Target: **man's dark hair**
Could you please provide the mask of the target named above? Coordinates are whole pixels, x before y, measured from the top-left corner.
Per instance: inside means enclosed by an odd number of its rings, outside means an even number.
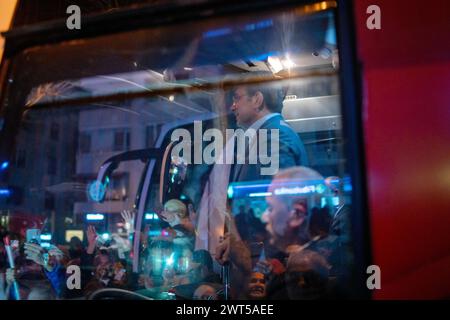
[[[254,95],[258,92],[261,92],[264,98],[264,102],[268,110],[271,112],[281,113],[283,106],[283,101],[285,97],[285,94],[283,89],[272,86],[270,88],[270,83],[268,84],[262,84],[257,86],[247,87],[247,90],[250,95]]]
[[[273,74],[269,72],[256,72],[251,74],[251,79],[257,82],[260,81],[262,82],[252,85],[246,86],[247,91],[249,95],[253,95],[257,93],[257,92],[261,92],[264,98],[264,102],[269,111],[281,113],[283,106],[283,102],[286,96],[287,88],[281,86],[277,80],[282,80],[280,79],[275,79]]]

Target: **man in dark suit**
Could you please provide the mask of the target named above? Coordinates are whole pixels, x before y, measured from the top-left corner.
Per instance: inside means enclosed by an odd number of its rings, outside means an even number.
[[[238,139],[234,145],[228,141],[224,149],[225,155],[234,150],[235,161],[233,165],[226,162],[222,164],[216,163],[211,172],[203,192],[198,211],[198,217],[196,225],[197,233],[195,248],[208,250],[213,256],[217,246],[224,235],[225,216],[228,211],[227,204],[227,188],[230,183],[247,181],[270,180],[281,169],[302,165],[307,167],[308,161],[305,149],[297,134],[284,120],[280,113],[282,109],[285,92],[277,83],[263,83],[267,78],[268,74],[259,74],[261,82],[257,84],[237,86],[233,91],[233,102],[231,109],[235,116],[237,125],[240,129],[236,130],[233,137]],[[271,161],[267,163],[261,159],[261,153],[259,149],[264,143],[267,147],[267,158]],[[239,130],[247,136],[244,149],[237,137]],[[251,154],[256,155],[256,162],[252,160]],[[261,135],[263,129],[267,130],[267,135]],[[254,131],[253,135],[247,134]]]
[[[256,134],[253,140],[246,147],[245,156],[238,151],[238,156],[246,157],[240,163],[236,163],[231,170],[230,178],[230,182],[236,182],[262,180],[270,180],[272,175],[276,174],[278,170],[266,174],[260,169],[267,167],[258,160],[256,164],[250,162],[249,155],[253,148],[259,148],[265,137],[260,135],[262,129],[267,130],[267,149],[274,162],[269,165],[278,169],[282,169],[300,165],[307,166],[308,160],[305,148],[302,142],[295,131],[285,122],[281,114],[285,94],[283,90],[271,84],[263,84],[248,86],[238,86],[233,93],[233,103],[231,108],[236,118],[237,125],[244,130],[248,131],[250,129],[256,130]],[[273,157],[276,150],[271,150],[272,143],[278,143],[278,157]],[[278,137],[273,135],[274,130],[278,131]],[[271,141],[276,138],[278,141]]]

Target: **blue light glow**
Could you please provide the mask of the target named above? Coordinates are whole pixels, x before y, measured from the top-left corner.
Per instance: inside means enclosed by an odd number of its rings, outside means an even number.
[[[92,182],[92,183],[88,185],[88,194],[91,199],[96,202],[100,202],[104,197],[106,192],[106,185],[103,184],[99,181],[97,180]],[[105,183],[108,183],[109,179],[107,177],[107,182]]]
[[[250,197],[263,197],[270,196],[273,194],[270,192],[258,192],[254,193],[250,193],[249,196]]]
[[[6,161],[2,163],[0,167],[0,170],[4,170],[8,168],[9,164],[9,163],[10,162]]]
[[[102,239],[106,241],[106,239],[107,241],[110,237],[109,233],[103,233],[102,235]]]
[[[41,244],[41,248],[42,247],[47,249],[51,247],[51,244],[48,242],[41,242],[40,246]]]
[[[104,214],[87,214],[86,217],[87,220],[93,221],[97,221],[104,220]]]
[[[52,240],[52,235],[50,234],[41,234],[40,237],[40,239],[44,241],[48,241]]]
[[[279,54],[279,52],[275,51],[276,52],[271,52],[265,53],[255,56],[249,56],[242,60],[248,61],[246,60],[253,61],[266,61],[269,57],[270,56],[278,56]]]
[[[173,252],[167,260],[166,259],[166,264],[169,266],[173,265],[174,261],[174,254]]]
[[[270,18],[269,20],[264,20],[253,24],[249,24],[244,27],[244,30],[249,31],[250,31],[267,28],[273,26],[273,22]]]
[[[316,189],[317,193],[321,194],[325,192],[326,190],[326,186],[323,184],[318,184],[316,187]]]
[[[0,196],[10,196],[11,194],[11,190],[7,189],[0,189]]]
[[[330,13],[329,17],[328,26],[325,39],[326,43],[336,46],[337,44],[335,26],[334,28],[334,23],[333,14]]]
[[[146,213],[145,216],[145,220],[159,220],[159,218],[157,214],[155,213]]]
[[[343,184],[344,184],[343,188],[344,192],[351,192],[352,190],[351,178],[347,176],[343,178]]]
[[[232,186],[229,186],[227,192],[228,198],[232,198],[233,196],[233,191],[234,193],[233,188]]]
[[[339,197],[334,197],[333,196],[332,201],[333,206],[338,206],[340,202],[339,201]]]
[[[226,35],[232,33],[232,30],[229,28],[224,28],[220,29],[217,29],[208,31],[203,33],[203,38],[212,38]]]
[[[287,195],[306,194],[315,193],[316,191],[316,186],[312,185],[308,186],[300,187],[284,187],[278,188],[274,190],[275,195]]]
[[[339,197],[334,197],[328,198],[324,197],[322,198],[321,199],[321,207],[324,207],[331,202],[331,205],[335,207],[339,206],[340,202],[339,201]]]
[[[158,230],[152,230],[148,232],[148,235],[151,237],[157,237],[161,236],[161,232]]]

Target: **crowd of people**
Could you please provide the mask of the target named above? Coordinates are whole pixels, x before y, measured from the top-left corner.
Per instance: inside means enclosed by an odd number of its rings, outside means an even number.
[[[15,268],[10,268],[8,261],[4,242],[1,243],[0,254],[1,258],[0,273],[0,292],[2,299],[64,299],[83,298],[98,289],[108,287],[126,288],[128,280],[127,276],[128,260],[124,253],[129,253],[131,247],[128,239],[121,238],[118,234],[114,234],[111,243],[105,243],[97,233],[94,226],[88,226],[86,232],[87,246],[77,237],[72,237],[68,245],[52,245],[44,248],[39,242],[28,242],[23,238],[19,237],[11,251]],[[70,266],[77,266],[81,272],[79,282],[83,285],[79,288],[71,288],[67,285],[71,272]],[[126,225],[134,218],[124,211],[123,215]],[[19,292],[15,293],[11,289],[15,281],[18,283]]]
[[[141,261],[139,273],[133,273],[131,266],[131,239],[134,232],[134,214],[126,211],[122,215],[129,234],[125,239],[113,234],[111,243],[104,243],[92,225],[86,231],[87,246],[79,238],[73,237],[67,246],[52,246],[46,249],[36,243],[22,243],[13,251],[15,256],[15,269],[9,268],[3,243],[0,252],[1,259],[0,294],[1,299],[14,299],[13,284],[17,280],[20,299],[85,299],[97,290],[105,288],[118,288],[130,290],[153,299],[206,299],[213,300],[229,298],[242,299],[327,299],[339,293],[339,280],[344,281],[347,268],[350,264],[349,255],[348,230],[343,229],[343,212],[349,209],[342,201],[331,213],[327,207],[314,207],[309,210],[302,196],[272,196],[267,198],[268,208],[264,215],[265,224],[256,218],[251,211],[245,211],[241,206],[238,213],[229,216],[229,230],[221,240],[214,256],[204,249],[195,249],[196,227],[191,218],[196,216],[185,202],[175,199],[168,200],[159,216],[166,224],[166,236],[147,238],[141,244]],[[272,182],[270,191],[292,180],[320,178],[317,172],[305,167],[295,167],[279,172]],[[252,250],[251,239],[247,233],[241,234],[242,224],[253,220],[253,226],[263,234],[259,250]],[[74,264],[81,269],[80,288],[69,288],[67,283],[72,275],[67,269]],[[224,279],[224,268],[229,268],[230,278]],[[225,296],[226,286],[229,293]],[[259,224],[265,227],[263,232]]]

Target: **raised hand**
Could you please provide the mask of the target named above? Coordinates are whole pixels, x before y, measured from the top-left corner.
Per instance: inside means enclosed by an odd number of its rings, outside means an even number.
[[[216,249],[215,258],[219,263],[219,264],[223,265],[229,261],[230,253],[230,239],[229,234],[225,234],[223,238],[222,236]]]
[[[40,245],[32,243],[25,243],[24,246],[26,259],[27,259],[31,260],[40,265],[44,266],[46,265],[43,254],[44,250]]]
[[[124,221],[124,226],[128,233],[130,233],[134,232],[134,222],[135,212],[132,210],[125,210],[121,212],[121,215]]]
[[[97,240],[98,235],[97,234],[94,226],[88,226],[87,232],[88,246],[87,251],[86,249],[87,254],[93,254],[95,250],[96,246]]]
[[[96,230],[94,226],[88,226],[87,233],[88,244],[95,244],[98,236],[96,232]]]

